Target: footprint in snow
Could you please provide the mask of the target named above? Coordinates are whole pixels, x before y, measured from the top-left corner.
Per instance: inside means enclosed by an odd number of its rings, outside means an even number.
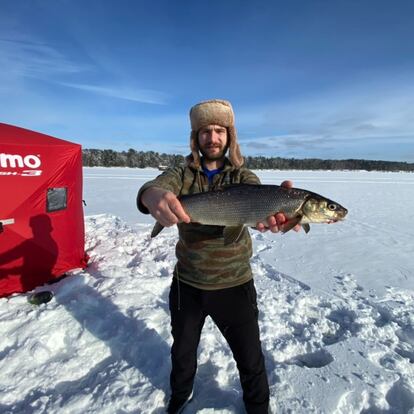
[[[321,368],[328,365],[334,361],[333,357],[326,349],[321,349],[314,352],[306,354],[296,356],[287,362],[288,364],[292,364],[296,365],[300,367],[313,368]]]

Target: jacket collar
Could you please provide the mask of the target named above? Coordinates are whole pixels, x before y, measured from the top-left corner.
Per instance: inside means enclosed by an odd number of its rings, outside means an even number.
[[[221,172],[232,171],[235,169],[235,168],[231,162],[227,157],[225,157],[224,164],[223,168]],[[197,167],[194,167],[194,166],[190,164],[189,167],[194,171],[204,172],[203,171],[203,169],[201,165]]]

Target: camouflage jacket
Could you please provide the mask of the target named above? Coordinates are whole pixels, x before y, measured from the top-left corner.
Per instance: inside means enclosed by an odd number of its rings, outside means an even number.
[[[176,246],[176,254],[178,261],[174,271],[174,277],[178,276],[180,281],[201,289],[210,290],[232,287],[245,283],[252,278],[250,263],[250,258],[252,254],[252,244],[249,232],[246,228],[239,242],[225,246],[223,236],[223,226],[210,226],[193,223],[178,223],[179,240]],[[222,171],[213,177],[213,183],[209,186],[208,179],[201,168],[196,169],[189,166],[181,166],[170,169],[143,185],[139,191],[137,199],[138,209],[145,214],[150,213],[140,201],[142,193],[147,189],[153,187],[161,188],[172,192],[177,196],[208,191],[218,188],[224,185],[242,183],[257,184],[261,182],[254,173],[245,168],[235,169],[227,158]]]

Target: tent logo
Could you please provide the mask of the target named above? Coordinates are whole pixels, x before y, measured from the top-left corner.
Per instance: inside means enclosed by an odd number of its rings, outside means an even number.
[[[21,168],[28,167],[26,168],[36,169],[41,165],[41,161],[39,157],[35,155],[27,155],[25,156],[1,153],[0,154],[0,166],[3,168],[11,167],[9,168]]]
[[[41,161],[39,157],[31,154],[24,156],[16,154],[12,154],[0,153],[0,167],[6,169],[17,169],[28,168],[31,170],[24,170],[20,172],[14,171],[0,171],[0,175],[9,175],[32,176],[38,176],[42,174],[42,171],[37,169],[41,166]]]

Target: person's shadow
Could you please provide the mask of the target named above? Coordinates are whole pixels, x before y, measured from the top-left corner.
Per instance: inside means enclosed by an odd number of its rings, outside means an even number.
[[[66,309],[82,328],[104,343],[109,349],[109,355],[95,362],[91,361],[91,365],[86,374],[73,380],[67,380],[56,383],[50,388],[41,388],[33,390],[19,401],[9,405],[0,404],[0,412],[29,412],[34,403],[45,396],[51,405],[58,404],[62,407],[70,403],[74,395],[83,396],[87,399],[95,398],[95,393],[90,391],[104,388],[113,381],[123,379],[122,371],[131,367],[137,370],[136,376],[131,378],[132,383],[125,386],[131,387],[128,393],[129,397],[142,395],[141,386],[148,382],[156,389],[167,393],[169,389],[170,356],[170,347],[157,331],[147,326],[145,319],[140,318],[135,309],[128,310],[124,313],[112,302],[113,298],[104,296],[90,286],[84,283],[83,279],[77,276],[69,276],[60,284],[53,287],[55,293],[54,298],[58,304]],[[158,413],[165,412],[164,401],[161,407],[152,407],[147,411],[138,406],[131,413],[137,414],[144,413]],[[127,375],[124,379],[127,384],[129,380]],[[116,413],[124,413],[124,410],[117,410]]]
[[[55,277],[52,272],[57,260],[58,254],[58,246],[51,234],[53,230],[52,224],[48,215],[44,214],[40,214],[30,218],[29,222],[32,232],[32,237],[23,241],[19,244],[7,251],[0,253],[0,285],[6,284],[3,290],[7,293],[22,292],[31,290]],[[20,264],[7,268],[7,264],[20,260]],[[5,237],[5,234],[0,234],[0,242],[2,237]],[[15,233],[10,237],[19,237]],[[7,279],[6,283],[4,279]]]
[[[87,285],[76,282],[76,293],[67,296],[57,291],[55,295],[56,301],[66,309],[78,322],[81,326],[109,347],[114,360],[123,360],[130,366],[137,368],[155,388],[165,390],[168,386],[168,376],[170,368],[169,356],[170,352],[170,347],[155,329],[149,328],[144,320],[137,316],[132,309],[130,314],[125,314],[112,302],[112,298],[102,296],[98,291]]]

